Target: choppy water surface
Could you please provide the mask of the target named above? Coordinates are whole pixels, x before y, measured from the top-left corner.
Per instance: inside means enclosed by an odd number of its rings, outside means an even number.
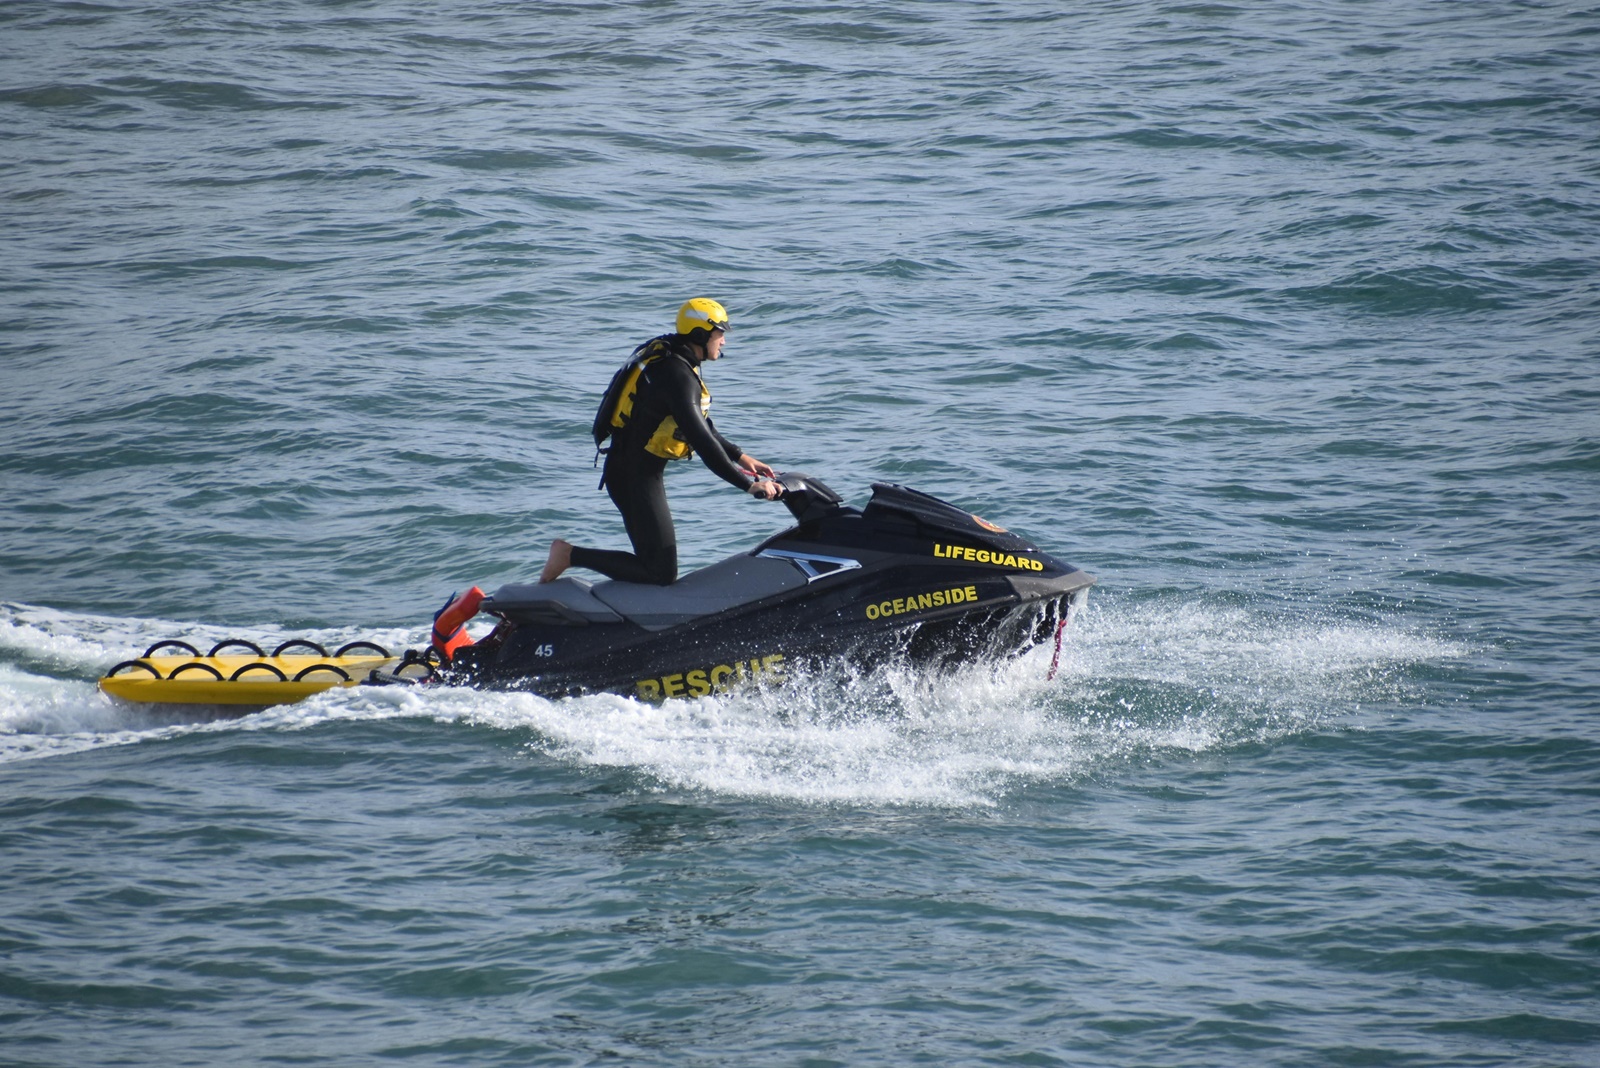
[[[1597,685],[1600,230],[1600,13],[1566,4],[867,3],[862,5],[254,3],[17,3],[0,8],[0,343],[9,378],[0,484],[0,1063],[32,1066],[234,1064],[1171,1064],[1590,1065],[1600,1044]],[[947,676],[829,671],[776,690],[687,702],[352,690],[229,723],[108,702],[93,680],[159,637],[421,641],[429,614],[452,589],[528,578],[553,535],[620,544],[620,525],[594,486],[587,420],[614,366],[694,292],[723,299],[736,320],[727,359],[711,370],[720,427],[758,456],[821,476],[859,504],[872,480],[910,483],[1018,529],[1101,578],[1050,679],[1050,649]],[[785,518],[687,467],[671,476],[685,563],[702,565],[778,529]]]

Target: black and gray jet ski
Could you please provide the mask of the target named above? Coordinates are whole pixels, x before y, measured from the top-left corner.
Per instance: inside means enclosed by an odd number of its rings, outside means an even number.
[[[503,585],[476,606],[497,619],[493,632],[471,644],[452,619],[451,634],[434,633],[441,681],[556,696],[607,690],[652,699],[701,696],[780,678],[798,669],[845,658],[865,667],[898,656],[923,666],[1016,654],[1049,637],[1086,598],[1094,577],[1045,553],[1025,538],[932,496],[895,484],[876,484],[864,510],[851,507],[823,483],[801,473],[778,476],[795,525],[755,547],[661,586],[563,577],[549,583]]]

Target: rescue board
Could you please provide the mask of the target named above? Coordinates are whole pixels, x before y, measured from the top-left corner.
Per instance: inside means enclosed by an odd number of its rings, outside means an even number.
[[[390,670],[400,659],[373,642],[352,642],[331,653],[315,643],[302,640],[285,642],[270,654],[249,641],[233,640],[216,644],[207,655],[181,641],[158,642],[137,659],[116,664],[99,682],[100,689],[114,698],[139,703],[264,706],[292,703],[334,688],[360,685],[375,671]]]

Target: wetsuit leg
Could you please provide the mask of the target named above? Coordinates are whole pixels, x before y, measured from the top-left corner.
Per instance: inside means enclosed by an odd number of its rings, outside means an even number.
[[[598,572],[619,581],[665,585],[673,583],[677,576],[677,555],[674,526],[667,501],[663,478],[659,475],[647,474],[631,478],[608,475],[606,488],[622,517],[635,553],[573,546],[571,564]]]

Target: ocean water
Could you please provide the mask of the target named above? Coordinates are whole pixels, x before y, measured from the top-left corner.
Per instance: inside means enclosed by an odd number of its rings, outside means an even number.
[[[152,2],[7,0],[0,15],[0,551],[0,1065],[94,1065],[1590,1065],[1600,1062],[1600,283],[1600,9],[1561,2],[777,2]],[[447,593],[531,577],[551,536],[620,546],[621,526],[595,482],[587,422],[612,369],[693,294],[722,299],[735,320],[726,358],[710,370],[719,427],[760,458],[821,477],[858,505],[874,480],[912,484],[1018,530],[1100,578],[1049,679],[1050,649],[941,676],[828,669],[771,690],[662,704],[467,692],[342,691],[231,722],[108,701],[94,679],[160,637],[420,641]],[[687,464],[669,476],[685,566],[705,565],[783,527],[786,516]]]

